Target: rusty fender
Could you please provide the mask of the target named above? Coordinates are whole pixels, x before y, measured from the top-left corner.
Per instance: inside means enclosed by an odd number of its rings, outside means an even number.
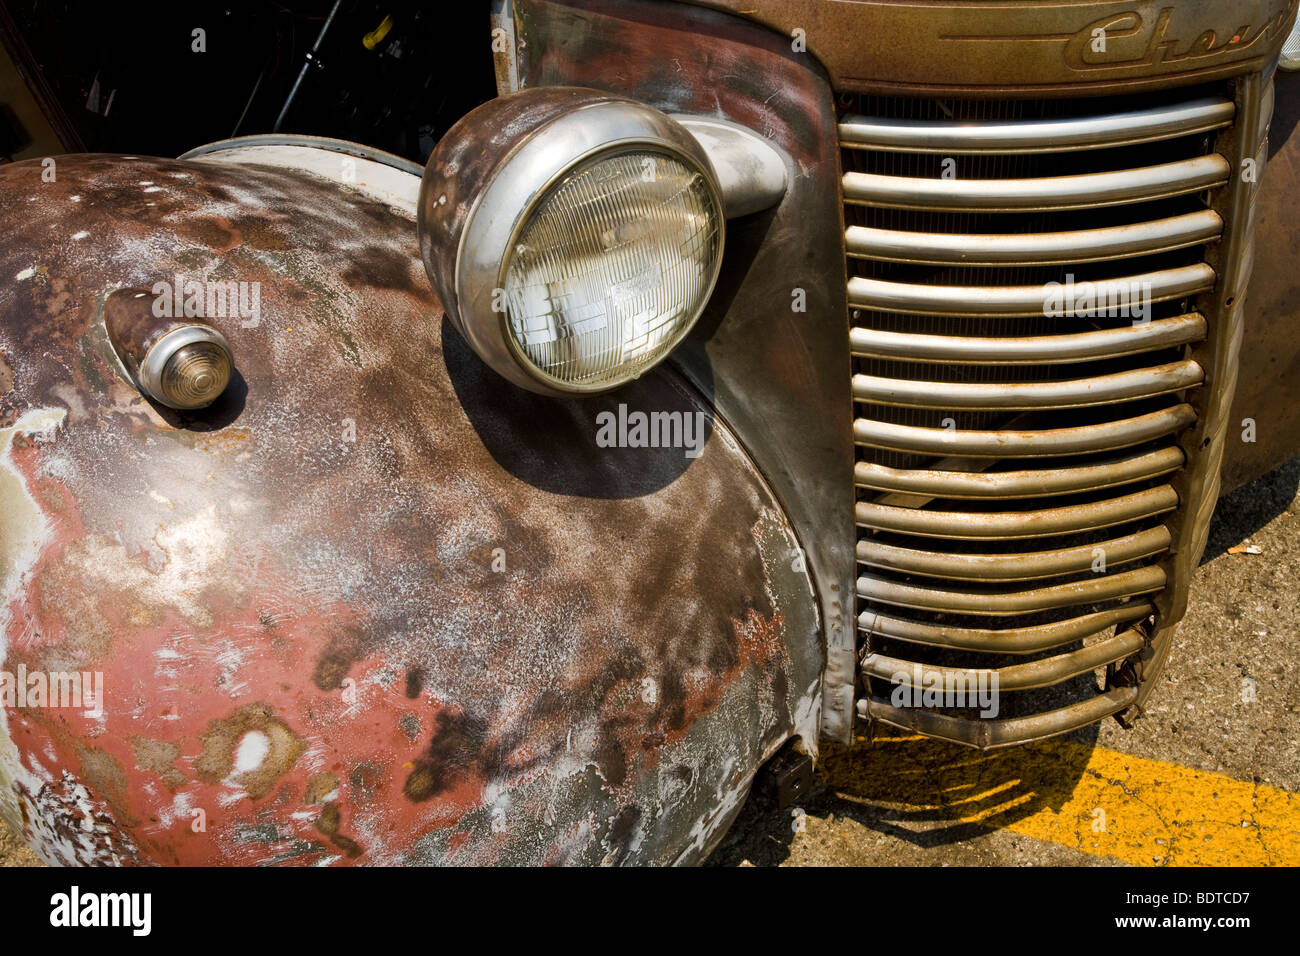
[[[102,674],[103,698],[72,707],[16,696],[0,707],[0,811],[48,862],[197,864],[666,863],[698,860],[722,834],[758,766],[793,734],[815,744],[822,654],[817,608],[794,535],[776,500],[726,427],[675,374],[661,370],[608,397],[553,401],[512,388],[484,367],[446,322],[419,263],[412,199],[377,199],[335,179],[267,164],[88,155],[57,158],[57,182],[45,182],[36,161],[0,167],[0,528],[0,668],[8,675]],[[257,283],[260,314],[204,315],[231,342],[236,373],[224,396],[203,412],[181,413],[147,401],[128,381],[103,328],[103,301],[114,289],[170,283]],[[598,448],[597,415],[624,404],[629,411],[704,413],[710,437],[698,459],[673,448]]]

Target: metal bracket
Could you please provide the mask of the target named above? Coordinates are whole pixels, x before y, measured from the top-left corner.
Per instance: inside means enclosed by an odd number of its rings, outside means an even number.
[[[686,128],[707,153],[717,175],[727,219],[751,214],[776,205],[784,196],[788,182],[786,161],[776,147],[764,138],[746,127],[716,118],[681,114],[670,114],[672,118]]]
[[[799,741],[795,739],[787,742],[782,749],[765,764],[760,772],[759,786],[768,792],[776,802],[779,810],[786,810],[799,804],[812,792],[814,780],[812,758],[801,750]]]

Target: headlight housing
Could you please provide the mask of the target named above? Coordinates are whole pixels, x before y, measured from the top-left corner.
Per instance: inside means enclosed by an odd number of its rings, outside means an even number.
[[[1300,71],[1300,18],[1298,18],[1291,32],[1284,42],[1280,55],[1280,65],[1283,69],[1291,71]]]
[[[720,269],[725,229],[723,203],[715,172],[699,143],[673,119],[642,103],[594,91],[542,87],[501,98],[470,113],[443,138],[426,167],[419,204],[420,248],[428,273],[455,325],[485,362],[515,384],[547,395],[602,392],[629,382],[662,360],[687,333],[704,309]]]

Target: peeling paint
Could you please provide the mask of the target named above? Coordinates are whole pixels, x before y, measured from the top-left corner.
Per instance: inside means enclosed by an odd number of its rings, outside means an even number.
[[[690,862],[712,845],[764,757],[813,720],[822,652],[810,581],[787,560],[797,543],[772,494],[721,421],[698,460],[665,450],[598,449],[594,421],[608,398],[550,402],[503,387],[449,328],[423,277],[410,216],[314,176],[256,165],[90,157],[61,160],[61,181],[76,182],[87,239],[68,241],[67,207],[52,203],[14,216],[24,164],[0,167],[0,214],[22,224],[0,251],[0,270],[20,271],[40,247],[46,281],[0,288],[0,347],[14,379],[2,409],[60,408],[41,420],[14,415],[0,477],[39,532],[7,592],[2,663],[103,670],[107,697],[101,720],[34,709],[7,710],[0,748],[0,810],[50,861],[287,864]],[[105,290],[189,273],[261,282],[263,311],[257,327],[226,324],[244,389],[203,414],[177,416],[151,405],[123,378],[96,320]],[[641,407],[707,411],[699,395],[663,371],[646,375],[616,398]],[[138,180],[173,183],[145,204]],[[495,548],[506,549],[506,571],[493,570]]]

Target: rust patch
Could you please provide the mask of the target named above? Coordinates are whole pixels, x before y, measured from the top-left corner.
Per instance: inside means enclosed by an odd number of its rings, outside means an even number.
[[[399,725],[402,732],[411,742],[417,741],[421,729],[419,719],[412,713],[407,712],[401,715],[399,719]]]
[[[352,666],[366,654],[361,633],[357,628],[340,626],[333,629],[326,647],[318,659],[313,676],[314,682],[319,689],[325,691],[338,689]]]
[[[217,783],[229,778],[246,790],[251,799],[258,799],[270,792],[277,781],[292,768],[305,749],[305,743],[263,703],[254,703],[238,709],[226,717],[210,721],[208,733],[202,735],[203,750],[195,765],[197,775],[206,783]],[[237,752],[246,735],[253,731],[264,735],[267,745],[265,753],[255,767],[240,768],[235,777]]]
[[[337,792],[339,784],[338,777],[329,772],[321,772],[312,775],[308,781],[304,802],[310,805],[325,803],[329,797]]]
[[[331,842],[348,856],[354,858],[360,855],[364,850],[353,840],[339,833],[341,818],[340,811],[335,803],[330,803],[325,806],[315,824],[317,829],[328,837]]]
[[[349,782],[351,790],[351,796],[354,803],[361,804],[368,803],[379,790],[382,783],[382,775],[380,767],[372,761],[362,761],[355,766],[349,775]]]
[[[97,748],[85,747],[80,749],[82,776],[90,788],[104,797],[125,825],[132,826],[137,822],[128,815],[127,780],[124,769],[115,757],[106,751]]]
[[[156,740],[142,736],[135,736],[129,739],[135,754],[136,765],[138,769],[158,774],[168,788],[174,791],[187,781],[185,774],[173,765],[180,755],[181,749],[178,744]]]
[[[198,450],[213,454],[228,454],[246,447],[251,437],[249,429],[241,427],[232,427],[213,433],[206,433],[194,443],[194,447]]]
[[[406,780],[403,790],[408,799],[417,802],[428,800],[452,788],[473,771],[484,744],[487,728],[483,721],[472,716],[444,711],[437,716],[437,726],[427,751],[415,763],[415,767]]]
[[[353,253],[353,263],[344,270],[342,278],[350,285],[357,286],[364,285],[413,293],[418,290],[412,276],[412,264],[409,258],[394,254],[388,247],[377,245],[369,245]]]

